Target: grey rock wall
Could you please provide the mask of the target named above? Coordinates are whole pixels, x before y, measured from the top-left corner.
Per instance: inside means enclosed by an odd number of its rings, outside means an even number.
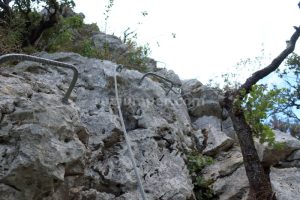
[[[22,62],[15,66],[4,66],[0,71],[7,76],[1,79],[1,114],[2,118],[0,131],[2,160],[1,161],[1,176],[2,190],[12,190],[2,195],[2,199],[16,199],[20,196],[25,199],[139,199],[136,178],[130,160],[122,132],[115,99],[113,77],[116,64],[111,62],[85,58],[73,53],[58,53],[54,54],[40,53],[39,56],[76,65],[80,74],[76,87],[71,96],[69,105],[62,104],[61,99],[68,86],[73,74],[67,70],[30,62]],[[117,74],[119,93],[122,103],[121,107],[137,164],[148,199],[186,199],[192,197],[193,187],[184,159],[183,151],[193,148],[193,141],[186,136],[192,132],[189,115],[186,110],[186,106],[179,95],[173,93],[166,96],[165,91],[159,82],[146,78],[141,86],[137,84],[143,74],[135,71],[125,69]]]
[[[72,72],[68,70],[32,62],[8,63],[1,65],[0,73],[0,200],[26,199],[31,200],[87,200],[102,200],[141,199],[122,130],[116,104],[113,78],[116,64],[108,61],[86,58],[74,53],[61,53],[49,54],[41,52],[38,56],[72,64],[79,70],[79,79],[67,105],[60,102],[72,78]],[[220,199],[246,199],[249,189],[248,182],[242,162],[242,157],[231,122],[218,102],[222,97],[219,91],[204,86],[197,80],[180,81],[175,73],[164,70],[162,75],[168,76],[178,83],[177,87],[182,83],[182,95],[171,92],[167,95],[165,86],[155,79],[147,78],[139,86],[138,82],[143,75],[141,72],[125,69],[117,73],[117,77],[121,106],[131,145],[148,200],[194,200],[192,180],[186,164],[186,154],[193,151],[198,151],[214,158],[214,163],[205,167],[202,171],[202,176],[210,182],[209,186]],[[287,145],[281,150],[270,149],[266,145],[257,143],[258,152],[265,166],[273,166],[270,178],[278,199],[290,199],[299,192],[299,156],[300,142],[284,133],[276,132],[276,140]],[[282,189],[291,184],[293,187],[289,189]],[[293,172],[292,179],[288,174]],[[198,101],[194,104],[190,99]]]
[[[0,174],[1,190],[6,192],[0,194],[0,199],[42,199],[61,185],[65,177],[83,174],[85,169],[86,161],[88,135],[85,126],[80,119],[79,110],[74,104],[66,105],[62,104],[61,99],[61,92],[56,91],[50,86],[45,86],[45,82],[39,82],[37,77],[33,78],[34,74],[28,72],[29,68],[24,66],[22,73],[29,75],[25,78],[21,78],[21,70],[16,68],[15,69],[18,75],[13,75],[11,70],[6,73],[2,71],[0,75],[0,109],[1,113],[0,136]],[[42,72],[43,67],[32,66],[29,70],[37,69],[36,73]]]

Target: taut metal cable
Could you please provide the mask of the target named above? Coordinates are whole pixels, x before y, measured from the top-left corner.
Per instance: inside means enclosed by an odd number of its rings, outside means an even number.
[[[141,195],[143,200],[147,200],[141,180],[136,164],[133,153],[131,148],[130,141],[130,140],[127,133],[123,117],[119,101],[117,83],[116,72],[121,70],[121,66],[118,66],[115,68],[114,75],[115,93],[117,106],[119,115],[121,121],[121,125],[123,130],[125,140],[128,148],[129,154],[134,170],[137,180]]]
[[[67,91],[64,96],[62,100],[62,102],[66,104],[68,103],[68,99],[73,89],[74,88],[78,78],[78,71],[74,65],[56,61],[48,59],[38,57],[24,54],[7,54],[5,55],[1,55],[0,58],[0,64],[4,63],[4,62],[12,60],[23,61],[31,61],[40,63],[45,64],[51,65],[55,65],[59,67],[65,68],[73,70],[73,78]]]

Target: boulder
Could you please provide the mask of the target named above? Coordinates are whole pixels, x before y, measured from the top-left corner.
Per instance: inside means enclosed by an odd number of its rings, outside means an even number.
[[[220,118],[218,119],[222,119],[222,109],[219,103],[219,102],[222,97],[219,93],[219,91],[215,89],[203,85],[198,81],[194,80],[184,81],[182,88],[182,93],[187,105],[189,113],[194,119],[197,119],[204,116],[214,116]]]
[[[300,141],[293,137],[287,133],[282,132],[275,130],[274,131],[275,137],[275,141],[277,142],[284,143],[284,144],[283,148],[278,149],[278,148],[269,147],[266,143],[262,144],[257,141],[255,143],[256,148],[260,159],[261,160],[263,165],[268,166],[270,166],[276,164],[280,161],[284,161],[293,151],[298,150],[300,149]]]
[[[206,129],[208,138],[207,139],[207,144],[205,148],[203,150],[203,154],[211,156],[213,156],[222,151],[229,149],[234,144],[234,140],[230,138],[224,133],[222,131],[218,130],[213,127],[209,127],[211,128]],[[204,139],[202,138],[204,137],[199,134],[197,134],[195,140],[196,138],[196,143],[201,144],[202,144]]]
[[[202,170],[203,177],[207,180],[218,181],[218,180],[231,175],[240,167],[243,167],[243,158],[239,147],[234,147],[230,149],[230,150],[222,152],[219,153],[214,160],[214,163],[206,167]]]
[[[280,161],[278,165],[279,166],[283,168],[297,167],[300,168],[300,150],[297,150],[295,151],[283,161]]]
[[[300,150],[297,150],[292,153],[292,154],[288,156],[286,160],[289,161],[300,160]]]
[[[199,90],[203,85],[199,80],[195,79],[191,79],[187,80],[184,80],[182,83],[182,93],[185,95],[191,95]]]
[[[100,51],[104,51],[104,50],[106,47],[108,51],[111,52],[112,56],[111,54],[112,59],[115,59],[126,52],[128,49],[127,45],[122,42],[121,39],[116,36],[112,35],[109,35],[102,32],[96,34],[91,38],[93,42],[95,47]]]
[[[180,88],[182,84],[182,83],[178,75],[176,74],[175,73],[173,70],[168,70],[164,68],[162,69],[155,70],[157,71],[155,73],[164,77],[168,79],[173,82],[175,87]]]
[[[204,129],[204,128],[208,129],[210,127],[214,127],[215,129],[223,132],[229,137],[236,141],[237,141],[237,138],[235,130],[234,130],[232,122],[230,118],[227,118],[227,119],[223,121],[219,118],[215,116],[204,116],[194,120],[193,125],[195,127],[199,129]]]
[[[245,170],[243,166],[241,166],[228,176],[221,178],[214,182],[212,186],[213,189],[219,197],[220,200],[238,199],[242,199],[246,200],[248,195],[249,189],[249,185]]]

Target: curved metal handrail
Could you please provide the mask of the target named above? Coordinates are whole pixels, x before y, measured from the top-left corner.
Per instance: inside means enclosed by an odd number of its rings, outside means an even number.
[[[142,78],[140,80],[138,84],[141,85],[143,80],[144,80],[145,77],[150,76],[150,75],[155,76],[165,81],[166,82],[170,83],[172,85],[167,87],[169,87],[169,89],[166,93],[167,96],[171,90],[172,91],[176,94],[180,94],[179,93],[173,90],[173,87],[177,85],[178,84],[173,84],[175,83],[170,80],[164,77],[152,72],[147,72],[149,73],[144,74]]]
[[[0,56],[0,64],[4,63],[4,62],[13,60],[22,61],[29,61],[38,62],[44,64],[55,65],[59,67],[65,68],[73,70],[73,78],[67,91],[64,96],[62,100],[63,103],[67,104],[68,102],[68,98],[70,97],[71,93],[74,88],[78,78],[78,71],[75,67],[74,65],[61,62],[43,58],[38,57],[24,54],[8,54]]]

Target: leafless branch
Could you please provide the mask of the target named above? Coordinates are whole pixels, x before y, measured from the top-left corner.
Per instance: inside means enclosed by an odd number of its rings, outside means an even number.
[[[248,78],[244,84],[242,84],[238,90],[240,92],[243,90],[247,91],[246,92],[246,94],[250,92],[252,86],[256,84],[257,82],[265,77],[277,69],[280,65],[287,57],[288,55],[294,51],[296,43],[300,35],[300,27],[294,27],[295,29],[295,31],[291,37],[285,50],[282,51],[271,63],[271,64],[264,68],[253,73],[251,77]]]

